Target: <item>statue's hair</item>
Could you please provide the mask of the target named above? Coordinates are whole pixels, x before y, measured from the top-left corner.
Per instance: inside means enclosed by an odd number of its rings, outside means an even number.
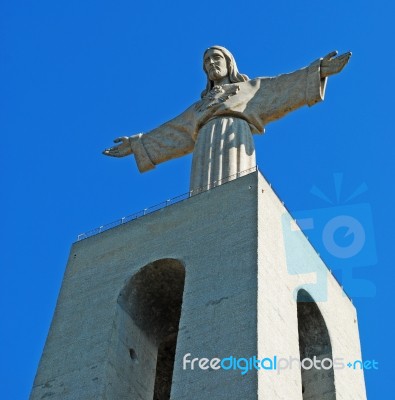
[[[221,46],[212,46],[205,50],[203,57],[203,69],[207,76],[207,82],[205,90],[201,94],[202,98],[212,89],[214,85],[213,81],[209,79],[208,73],[205,68],[204,61],[205,55],[209,49],[210,50],[215,49],[221,51],[223,54],[227,64],[228,74],[229,79],[231,83],[243,82],[249,80],[248,76],[244,74],[239,73],[235,60],[232,54],[225,48]]]

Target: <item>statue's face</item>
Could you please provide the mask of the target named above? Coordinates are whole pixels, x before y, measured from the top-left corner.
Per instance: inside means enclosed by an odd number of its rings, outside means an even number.
[[[208,49],[204,56],[204,67],[206,72],[208,76],[211,81],[217,81],[228,76],[228,71],[226,59],[221,51],[217,49]]]

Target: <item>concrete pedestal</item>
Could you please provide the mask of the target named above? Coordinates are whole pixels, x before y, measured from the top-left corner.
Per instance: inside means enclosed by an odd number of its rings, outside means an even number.
[[[361,358],[356,312],[354,307],[302,233],[298,229],[280,201],[258,171],[141,218],[73,244],[52,324],[32,390],[31,399],[140,399],[149,400],[166,398],[166,387],[171,387],[171,400],[225,399],[250,400],[366,399],[363,371],[346,367],[327,370],[314,368],[302,373],[295,360],[287,369],[283,360],[280,369],[250,370],[243,375],[241,369],[200,369],[196,361],[192,371],[190,362],[183,370],[184,355],[190,353],[189,360],[196,358],[267,358],[273,360],[307,357],[341,359],[346,363]],[[176,348],[173,375],[167,373],[172,367],[171,347]]]

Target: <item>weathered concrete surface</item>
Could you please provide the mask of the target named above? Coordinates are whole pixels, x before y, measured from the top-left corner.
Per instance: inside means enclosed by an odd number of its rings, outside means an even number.
[[[333,357],[357,359],[361,357],[355,309],[301,232],[289,230],[288,216],[282,204],[259,173],[253,173],[187,200],[80,242],[75,243],[72,248],[54,317],[32,391],[31,399],[153,399],[158,342],[151,337],[157,330],[157,319],[151,321],[150,316],[138,323],[135,314],[119,300],[138,271],[156,260],[177,260],[186,268],[185,281],[174,368],[171,398],[175,400],[228,399],[272,399],[302,400],[301,370],[296,368],[280,371],[251,371],[242,376],[240,371],[182,370],[183,355],[190,352],[192,357],[274,357],[299,357],[297,306],[295,294],[298,288],[305,288],[314,299],[327,297],[317,304],[324,319],[331,339]],[[336,399],[366,399],[363,373],[346,368],[335,372]],[[291,261],[299,258],[319,272],[309,274],[299,273]],[[325,284],[314,285],[318,278]],[[131,301],[131,310],[137,302]]]
[[[344,358],[345,362],[361,358],[359,337],[356,312],[355,308],[304,235],[299,231],[281,202],[262,176],[258,173],[258,287],[258,354],[263,355],[277,354],[286,357],[299,358],[297,308],[296,297],[299,289],[305,289],[316,301],[327,327],[331,341],[333,358]],[[298,368],[283,370],[279,376],[270,373],[258,374],[259,388],[258,399],[302,399],[302,392],[300,372]],[[336,399],[366,400],[363,372],[346,368],[334,370],[335,376]]]

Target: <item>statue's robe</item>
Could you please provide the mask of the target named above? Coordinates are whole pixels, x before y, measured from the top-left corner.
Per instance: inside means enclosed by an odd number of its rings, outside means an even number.
[[[193,156],[190,185],[190,190],[195,193],[235,178],[255,167],[256,163],[254,145],[252,134],[263,133],[265,125],[276,120],[288,113],[305,105],[311,106],[324,99],[326,79],[320,77],[320,59],[307,67],[295,72],[274,77],[253,79],[248,81],[215,86],[208,94],[177,117],[145,134],[131,136],[130,142],[139,170],[143,172],[154,168],[156,164],[193,152]]]

